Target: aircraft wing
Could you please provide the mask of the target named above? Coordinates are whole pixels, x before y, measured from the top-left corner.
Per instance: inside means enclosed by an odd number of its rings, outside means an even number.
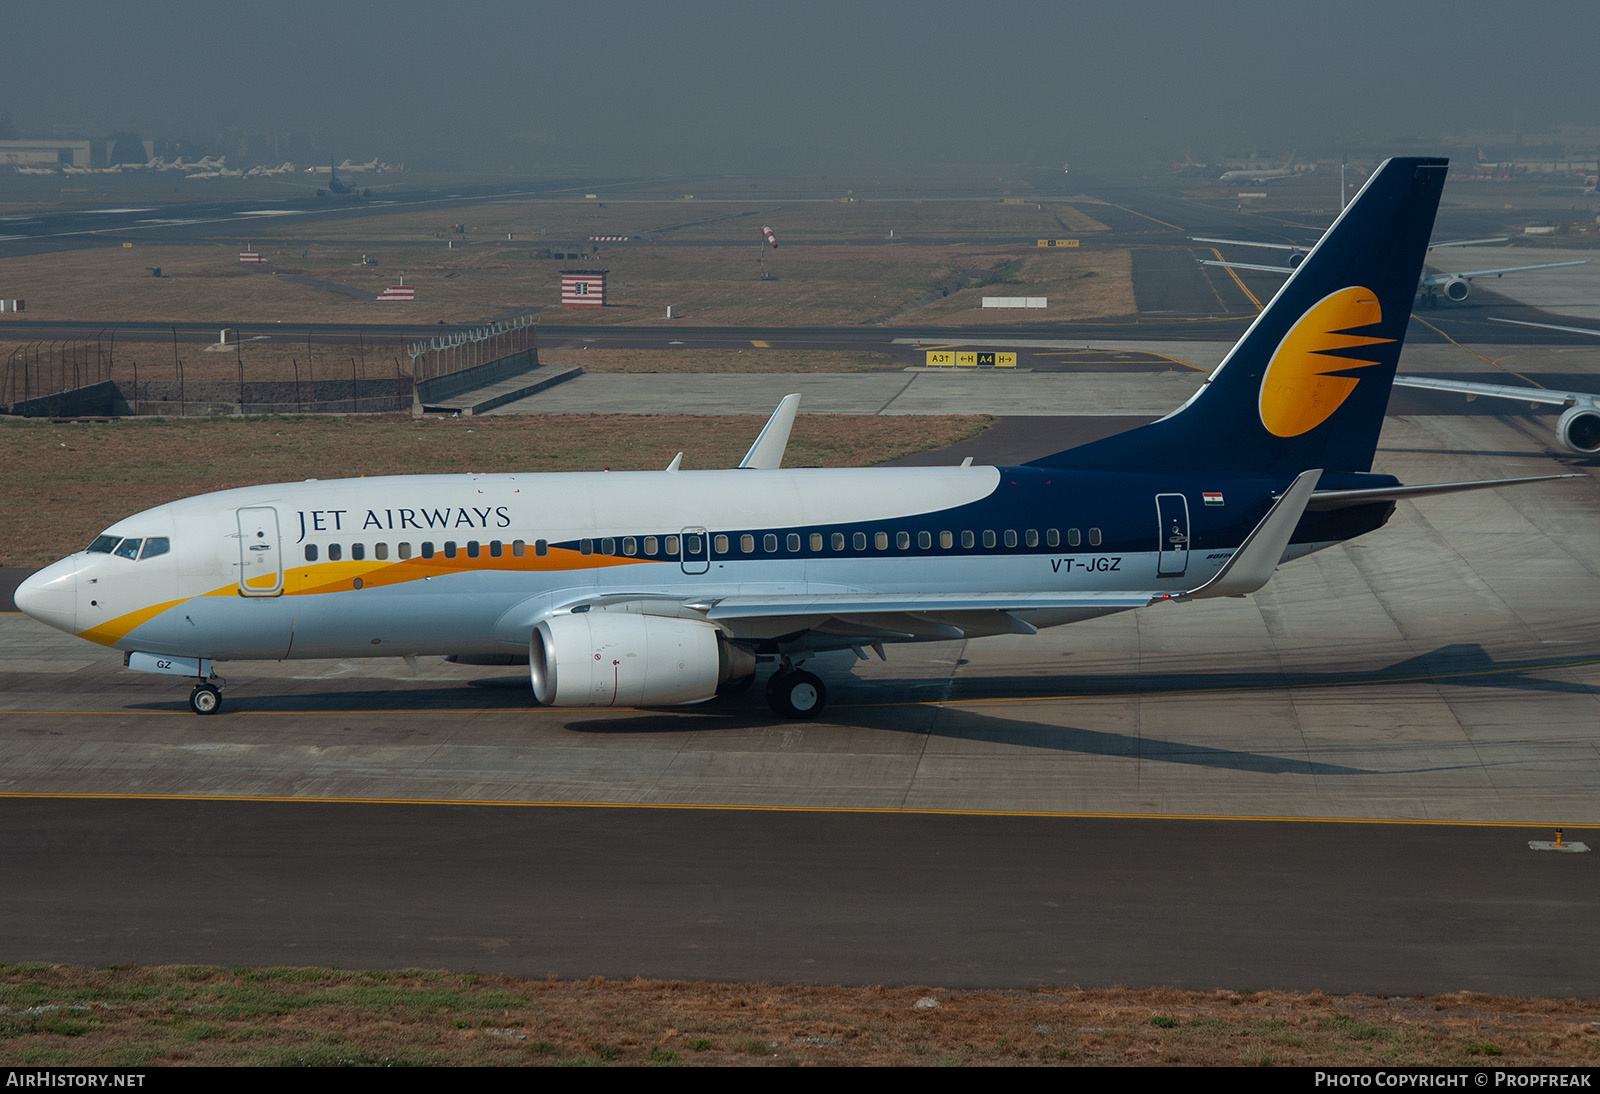
[[[1574,392],[1507,385],[1499,385],[1404,375],[1395,377],[1394,384],[1398,387],[1446,391],[1477,397],[1499,398],[1541,405],[1573,406],[1582,401],[1593,401],[1597,396]]]
[[[1491,321],[1570,333],[1576,333],[1600,337],[1600,330],[1509,319],[1498,317],[1490,317]]]
[[[1243,240],[1202,237],[1190,237],[1192,241],[1198,242],[1244,246],[1287,251],[1309,251],[1309,247],[1301,247],[1290,244]]]
[[[1542,269],[1572,266],[1586,264],[1587,260],[1570,261],[1503,268],[1497,268],[1472,271],[1453,272],[1425,275],[1422,280],[1424,285],[1441,284],[1451,280],[1462,279],[1470,280],[1477,277],[1500,276],[1505,274]]]
[[[723,620],[798,616],[877,617],[885,615],[1060,610],[1114,611],[1145,606],[1161,601],[1245,595],[1259,590],[1272,576],[1323,472],[1315,469],[1302,472],[1294,479],[1216,575],[1199,586],[1186,590],[1044,593],[917,594],[841,593],[775,598],[737,596],[720,599],[706,610],[708,620]]]
[[[1255,271],[1288,274],[1295,272],[1292,267],[1261,264],[1253,264],[1219,260],[1201,260],[1201,265],[1214,266],[1236,269],[1243,269]]]

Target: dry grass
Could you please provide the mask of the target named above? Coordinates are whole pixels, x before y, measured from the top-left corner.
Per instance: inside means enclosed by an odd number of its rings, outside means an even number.
[[[366,973],[284,968],[255,970],[196,967],[84,969],[35,964],[0,966],[0,1061],[12,1066],[295,1065],[743,1065],[1103,1065],[1590,1066],[1600,1059],[1600,1001],[1542,1001],[1466,994],[1411,998],[1260,992],[1037,988],[1017,991],[951,991],[942,989],[511,978],[414,970]]]
[[[681,449],[685,468],[735,467],[766,420],[757,416],[692,416],[552,415],[466,419],[377,415],[168,421],[146,419],[96,424],[51,424],[43,420],[0,419],[0,502],[6,518],[0,531],[0,566],[39,566],[79,549],[115,520],[155,505],[202,492],[260,483],[379,474],[660,469]],[[800,416],[795,422],[785,466],[852,466],[889,459],[967,438],[987,426],[983,416]]]
[[[951,327],[1002,324],[1020,327],[1115,315],[1130,315],[1136,311],[1131,274],[1131,255],[1125,251],[1093,251],[1048,249],[1026,253],[1008,263],[997,282],[965,288],[889,320],[890,326]],[[1045,309],[984,309],[981,302],[984,296],[1044,296],[1049,302]]]
[[[275,234],[253,241],[231,236],[192,246],[145,245],[0,259],[0,286],[28,301],[28,318],[114,323],[132,315],[159,322],[215,322],[219,327],[364,322],[471,323],[540,307],[547,325],[658,323],[672,304],[693,324],[854,326],[893,318],[947,284],[977,280],[1021,262],[1020,291],[1064,301],[1045,316],[1049,321],[1123,313],[1133,310],[1128,259],[1116,252],[1038,252],[1036,239],[1092,235],[1102,227],[1070,206],[965,201],[650,203],[512,202],[284,226],[263,223],[258,230]],[[575,264],[610,269],[610,308],[560,309],[559,269]],[[641,235],[664,242],[610,246],[578,263],[544,258],[551,243],[575,243],[604,234]],[[378,302],[374,296],[402,276],[418,289],[415,303]],[[914,317],[920,324],[965,321],[960,302],[948,308],[921,308]],[[237,253],[249,241],[270,259],[265,266],[240,265]],[[758,228],[770,222],[789,246],[762,250]],[[465,239],[448,234],[456,220],[472,227]],[[379,267],[362,265],[363,253],[376,256]]]

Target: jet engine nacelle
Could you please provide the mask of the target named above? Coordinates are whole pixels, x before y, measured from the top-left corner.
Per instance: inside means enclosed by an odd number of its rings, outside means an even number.
[[[1307,252],[1303,252],[1298,250],[1294,250],[1288,255],[1286,264],[1292,269],[1298,268],[1307,256]]]
[[[1566,409],[1558,420],[1557,431],[1559,442],[1570,451],[1586,455],[1600,454],[1600,410],[1592,406],[1575,406]]]
[[[716,627],[699,620],[617,611],[596,610],[555,616],[537,623],[530,637],[530,677],[537,702],[551,706],[658,706],[697,703],[714,697],[720,682],[752,676],[756,667],[753,655],[721,640]]]
[[[1469,298],[1471,290],[1469,281],[1465,278],[1455,277],[1445,282],[1442,287],[1442,292],[1445,297],[1454,302],[1460,303],[1465,301]]]

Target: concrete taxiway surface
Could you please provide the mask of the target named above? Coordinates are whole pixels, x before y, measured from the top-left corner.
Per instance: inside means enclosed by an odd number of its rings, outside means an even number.
[[[751,372],[728,374],[678,374],[590,373],[491,411],[503,415],[594,413],[667,414],[766,414],[789,392],[802,393],[801,413],[856,414],[972,414],[1083,417],[1164,415],[1179,406],[1199,388],[1230,347],[1223,343],[1092,342],[1069,345],[1137,355],[1124,366],[1105,365],[1103,371],[1035,372],[1000,369],[916,369],[837,374],[761,373],[758,355],[752,357]],[[1504,384],[1520,382],[1523,375],[1539,375],[1548,387],[1565,375],[1577,389],[1600,392],[1600,377],[1588,372],[1600,359],[1600,347],[1531,345],[1465,345],[1446,343],[1406,347],[1401,372],[1450,376]]]
[[[1288,566],[1254,598],[1167,605],[1025,637],[891,647],[887,663],[836,655],[811,662],[828,681],[832,706],[817,723],[784,724],[767,710],[758,693],[674,711],[536,710],[522,669],[467,668],[425,660],[417,677],[396,660],[227,665],[229,713],[205,720],[187,713],[183,681],[122,671],[119,657],[16,615],[0,617],[0,791],[676,803],[719,805],[1385,818],[1600,823],[1600,631],[1583,606],[1600,598],[1600,492],[1585,478],[1405,503],[1383,531]],[[1543,420],[1477,416],[1391,418],[1378,465],[1412,483],[1563,471],[1549,458]]]

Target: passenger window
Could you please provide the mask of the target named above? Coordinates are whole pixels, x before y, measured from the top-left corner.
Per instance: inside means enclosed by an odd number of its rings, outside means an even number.
[[[1078,528],[1073,528],[1068,530],[1067,541],[1069,546],[1075,547],[1080,545],[1081,541],[1081,534]]]
[[[888,550],[888,532],[880,531],[875,533],[874,538],[875,548],[880,551]]]
[[[607,537],[601,540],[600,553],[610,556],[616,554],[616,539]]]
[[[365,556],[365,544],[359,543],[352,543],[351,552],[351,558],[354,560],[364,560]]]
[[[950,549],[953,545],[953,534],[948,531],[941,531],[939,539],[941,549]]]
[[[669,556],[677,556],[679,553],[679,537],[675,535],[663,537],[663,541],[664,553]]]
[[[810,543],[810,550],[815,553],[823,551],[824,538],[821,533],[811,533],[809,537]]]
[[[969,530],[964,530],[961,534],[961,544],[963,548],[970,549],[975,546],[975,537],[973,532]]]
[[[748,554],[754,552],[755,548],[754,536],[751,534],[743,534],[740,538],[740,548],[742,552]]]
[[[714,537],[713,546],[715,553],[719,555],[724,555],[728,553],[729,549],[729,539],[727,535],[719,534]]]
[[[490,542],[489,547],[489,553],[492,558],[500,558],[503,554],[503,545],[502,541],[495,540]]]
[[[691,556],[700,556],[704,550],[702,537],[697,534],[684,536],[684,545],[685,553]]]
[[[1007,529],[1004,533],[1004,543],[1007,548],[1013,548],[1017,546],[1018,540],[1017,534],[1015,530]]]
[[[1039,536],[1037,530],[1029,529],[1024,533],[1024,541],[1026,546],[1031,547],[1037,547],[1039,543]]]
[[[146,540],[141,556],[142,560],[169,553],[169,537],[153,537]]]
[[[764,550],[769,553],[773,553],[777,551],[778,547],[778,540],[776,534],[768,534],[764,536],[763,542]]]
[[[130,538],[122,541],[112,553],[120,557],[132,560],[137,559],[142,542],[141,538]]]
[[[903,550],[909,549],[910,545],[910,534],[906,531],[900,531],[896,533],[896,545],[898,549]]]
[[[526,542],[519,539],[512,542],[512,552],[513,556],[518,558],[525,557],[526,553]]]
[[[845,535],[841,532],[832,533],[831,542],[833,551],[838,552],[843,551],[845,547]]]
[[[480,557],[480,544],[476,541],[469,541],[466,548],[468,558],[476,558]]]
[[[386,542],[375,543],[374,554],[375,559],[380,560],[387,560],[389,556],[389,548]]]
[[[594,544],[592,539],[588,538],[582,538],[579,542],[579,549],[581,554],[586,556],[594,553]]]
[[[535,554],[539,557],[545,557],[548,552],[548,542],[543,539],[535,540]]]
[[[342,546],[339,544],[330,544],[328,547],[328,557],[330,561],[338,561],[342,559]]]
[[[932,541],[931,533],[926,531],[922,531],[918,533],[918,547],[921,549],[927,549],[931,547]]]
[[[454,559],[457,554],[457,544],[453,541],[446,541],[444,545],[444,557],[448,559]]]
[[[638,543],[636,537],[625,537],[622,541],[622,549],[625,556],[633,557],[637,554]]]
[[[1046,541],[1048,546],[1053,547],[1059,546],[1060,542],[1060,535],[1058,529],[1050,528],[1046,534]]]
[[[316,562],[318,559],[318,549],[316,544],[307,543],[304,550],[305,560],[308,562]]]
[[[799,552],[801,548],[801,536],[797,533],[791,533],[786,536],[787,548],[790,552]]]
[[[1102,534],[1099,528],[1093,527],[1089,529],[1089,543],[1093,546],[1099,546],[1102,542]]]
[[[410,542],[401,542],[398,546],[398,558],[401,560],[409,560],[413,555],[413,550]]]
[[[426,560],[431,560],[435,555],[434,544],[430,541],[426,541],[421,544],[421,557]]]
[[[993,530],[985,530],[982,535],[982,543],[984,548],[992,548],[996,546],[996,537]]]
[[[867,544],[867,538],[865,532],[855,532],[852,537],[852,546],[855,551],[865,551]]]

